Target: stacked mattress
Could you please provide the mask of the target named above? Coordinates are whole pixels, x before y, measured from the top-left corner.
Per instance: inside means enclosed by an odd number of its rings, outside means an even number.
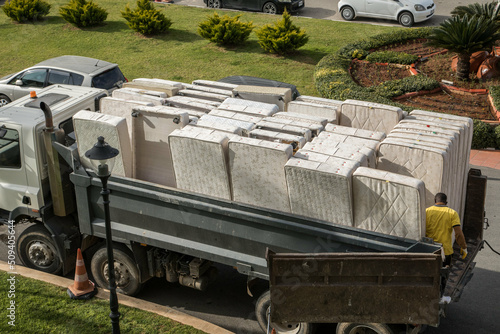
[[[103,136],[106,142],[111,146],[119,150],[120,154],[115,159],[113,171],[113,175],[128,177],[133,177],[133,160],[129,132],[125,118],[111,115],[107,115],[89,111],[83,110],[76,113],[73,117],[73,121],[75,133],[77,140],[77,145],[81,163],[85,168],[93,168],[89,159],[85,157],[85,153],[95,145],[98,137]]]
[[[168,96],[173,96],[177,94],[179,90],[183,88],[182,84],[178,82],[160,79],[138,78],[131,82],[127,82],[123,84],[123,88],[134,88],[151,90],[155,91],[164,92]]]
[[[270,104],[274,104],[278,106],[280,110],[285,110],[287,104],[292,101],[292,92],[290,88],[274,87],[255,86],[243,85],[239,85],[233,89],[233,96],[241,99],[248,100],[257,101]]]
[[[228,165],[228,136],[222,132],[196,127],[190,127],[187,129],[175,130],[169,135],[168,140],[170,147],[177,186],[178,188],[210,196],[218,197],[229,200],[232,198]]]
[[[353,175],[354,227],[362,228],[367,230],[418,240],[425,236],[425,229],[426,225],[425,214],[426,205],[425,200],[425,187],[423,182],[418,179],[384,171],[369,168],[359,167]]]
[[[287,111],[292,112],[314,116],[326,118],[328,123],[334,124],[338,124],[339,114],[339,107],[325,104],[320,104],[311,102],[299,101],[292,101],[287,104]]]
[[[131,100],[127,100],[110,97],[105,97],[100,100],[100,112],[103,114],[116,116],[125,118],[126,120],[129,133],[129,138],[132,138],[132,117],[133,109],[137,107],[144,106],[153,106],[153,104],[149,102],[144,102]]]
[[[274,131],[259,129],[255,129],[249,132],[249,137],[252,138],[260,139],[269,141],[274,142],[284,143],[292,145],[293,149],[294,149],[294,153],[305,145],[306,141],[304,137],[282,132]]]
[[[339,125],[368,130],[388,133],[395,127],[404,116],[402,109],[395,107],[376,103],[353,100],[347,100],[342,103],[341,107]]]
[[[217,109],[236,112],[249,115],[250,116],[261,117],[261,118],[273,115],[274,114],[279,111],[278,106],[275,104],[266,103],[240,99],[232,98],[228,98],[223,102],[219,105]]]
[[[170,133],[178,129],[185,127],[189,122],[189,117],[187,113],[177,109],[168,107],[145,107],[144,106],[134,108],[135,117],[132,118],[132,141],[134,172],[134,177],[138,179],[172,187],[176,186],[174,170],[168,140]]]
[[[162,92],[157,92],[153,91],[136,89],[130,88],[123,88],[119,89],[113,90],[112,97],[120,99],[138,101],[151,103],[154,105],[164,105],[165,103],[166,94]]]
[[[304,120],[298,119],[294,119],[278,117],[267,117],[261,120],[268,122],[276,123],[282,125],[287,125],[301,128],[310,130],[311,134],[311,138],[318,136],[320,132],[324,130],[323,125],[311,121],[306,119]]]

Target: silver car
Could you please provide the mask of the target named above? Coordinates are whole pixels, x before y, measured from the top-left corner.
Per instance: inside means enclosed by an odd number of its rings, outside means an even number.
[[[35,91],[53,84],[65,84],[92,87],[107,89],[109,92],[122,86],[123,82],[127,81],[116,63],[115,64],[92,58],[67,55],[49,59],[16,73],[0,78],[0,107],[23,96],[30,94],[31,91]]]

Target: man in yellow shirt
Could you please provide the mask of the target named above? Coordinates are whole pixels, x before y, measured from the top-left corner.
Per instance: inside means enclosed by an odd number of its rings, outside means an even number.
[[[455,235],[456,241],[461,248],[464,259],[467,253],[467,245],[461,227],[459,215],[455,210],[447,207],[447,196],[443,193],[439,193],[435,195],[435,205],[426,209],[426,237],[432,238],[435,242],[442,243],[445,255],[445,260],[442,266],[450,266],[453,252],[452,237],[452,232],[455,231]]]

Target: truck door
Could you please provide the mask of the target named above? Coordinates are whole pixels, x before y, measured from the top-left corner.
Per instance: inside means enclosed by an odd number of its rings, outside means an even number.
[[[0,124],[0,208],[4,210],[10,211],[23,206],[27,207],[27,199],[25,195],[27,191],[27,180],[25,167],[23,161],[24,154],[21,143],[21,136],[22,130],[20,125],[6,124]]]

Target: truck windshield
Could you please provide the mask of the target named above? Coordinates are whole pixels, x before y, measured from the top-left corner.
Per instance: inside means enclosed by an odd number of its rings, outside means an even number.
[[[21,160],[19,140],[19,136],[17,130],[9,129],[4,126],[0,127],[0,168],[21,168]]]

